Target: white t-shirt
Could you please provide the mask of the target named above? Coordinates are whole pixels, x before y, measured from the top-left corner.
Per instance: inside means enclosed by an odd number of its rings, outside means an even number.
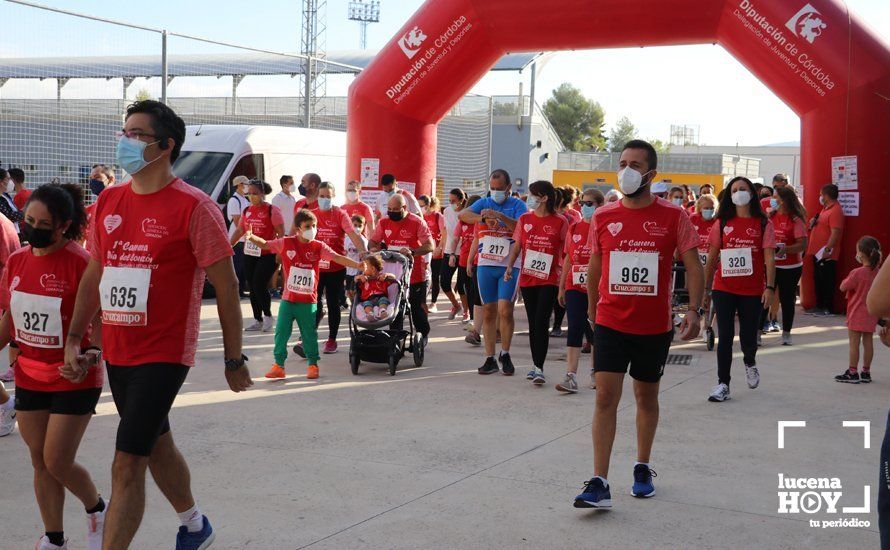
[[[290,195],[280,192],[272,199],[271,204],[280,210],[284,219],[284,235],[290,235],[294,220],[294,209],[296,201],[293,195]]]
[[[233,221],[234,216],[240,216],[244,210],[248,207],[250,203],[245,197],[237,193],[235,193],[229,200],[227,204],[227,208],[226,212],[227,218],[230,222]],[[228,231],[229,240],[237,229],[237,224],[232,223]],[[238,242],[243,242],[243,237],[242,240]]]
[[[451,249],[452,243],[455,239],[454,232],[456,227],[459,222],[458,214],[450,204],[442,212],[445,219],[446,231],[446,240],[442,249],[446,251]]]
[[[396,192],[402,195],[406,200],[408,212],[415,214],[423,218],[423,215],[416,197],[407,191],[399,189]],[[376,209],[383,218],[387,217],[388,206],[388,202],[390,198],[386,193],[380,193],[377,200]]]
[[[360,255],[351,238],[345,237],[345,248],[347,257],[355,261],[359,261]],[[345,272],[349,276],[354,276],[359,273],[359,269],[355,268],[347,267]],[[358,235],[363,243],[366,250],[368,246],[368,239],[362,235]]]

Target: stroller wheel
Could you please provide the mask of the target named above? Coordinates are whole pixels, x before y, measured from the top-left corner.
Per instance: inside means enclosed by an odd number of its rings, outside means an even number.
[[[349,356],[349,360],[351,371],[353,375],[357,375],[359,370],[360,360],[359,355],[350,349]]]
[[[390,354],[388,360],[389,372],[391,376],[395,376],[398,362],[398,356],[394,354]]]
[[[713,351],[715,344],[715,334],[713,328],[709,327],[706,330],[706,345],[708,351]]]
[[[413,355],[414,363],[416,367],[421,367],[423,364],[425,352],[423,345],[423,337],[419,333],[415,333],[412,338],[412,351]]]

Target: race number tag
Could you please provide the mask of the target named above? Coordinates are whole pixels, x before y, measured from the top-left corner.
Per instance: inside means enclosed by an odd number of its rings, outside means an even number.
[[[588,265],[571,265],[572,281],[573,285],[578,286],[583,286],[587,284]]]
[[[311,295],[315,288],[315,274],[314,270],[295,267],[291,267],[289,272],[286,286],[287,290],[293,293],[303,295]]]
[[[331,264],[329,260],[320,260],[319,265],[320,270],[325,270],[330,269]]]
[[[37,295],[13,290],[10,304],[15,328],[15,337],[17,341],[32,347],[51,349],[59,349],[63,347],[61,308],[62,298]]]
[[[736,248],[732,249],[721,249],[721,273],[722,277],[740,277],[753,275],[754,271],[751,248]]]
[[[553,262],[553,255],[538,251],[526,249],[522,273],[539,279],[548,279]]]
[[[480,258],[491,261],[500,262],[504,262],[509,255],[511,243],[509,239],[502,237],[485,236],[481,240],[481,247]]]
[[[776,244],[775,257],[776,260],[783,260],[787,259],[786,244],[780,242]]]
[[[626,252],[612,251],[610,255],[609,280],[609,290],[611,294],[654,296],[658,295],[658,272],[659,266],[658,262],[659,254],[655,252]]]
[[[105,267],[100,284],[100,295],[103,323],[119,326],[147,326],[147,304],[151,275],[151,270],[146,268],[110,267]]]
[[[698,252],[698,256],[703,267],[707,264],[708,253]]]
[[[245,255],[255,257],[259,257],[263,254],[259,246],[253,242],[248,240],[249,241],[245,241],[244,252]]]

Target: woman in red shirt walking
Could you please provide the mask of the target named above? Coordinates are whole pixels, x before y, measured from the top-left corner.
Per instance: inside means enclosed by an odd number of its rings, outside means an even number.
[[[776,237],[776,249],[775,256],[777,293],[782,315],[782,345],[788,346],[792,345],[791,332],[795,316],[797,290],[803,268],[802,255],[807,248],[806,212],[792,188],[787,186],[776,189],[776,195],[772,200],[778,201],[770,214]],[[775,311],[770,311],[769,304],[764,310],[760,324],[764,326],[768,317],[775,319]]]
[[[775,289],[775,236],[772,224],[762,211],[752,182],[743,176],[730,180],[727,190],[728,197],[721,201],[717,215],[720,224],[714,224],[710,237],[710,247],[705,268],[705,304],[713,297],[718,323],[718,383],[709,396],[710,401],[721,402],[730,398],[729,388],[736,314],[739,319],[739,338],[746,368],[746,375],[749,388],[758,388],[760,378],[756,363],[758,325],[762,308],[771,303]]]
[[[549,346],[549,323],[553,305],[557,301],[560,269],[557,263],[562,261],[568,224],[564,216],[556,213],[555,207],[557,191],[549,181],[536,181],[530,185],[527,203],[529,210],[518,219],[513,236],[514,242],[506,265],[513,265],[518,257],[522,257],[519,283],[529,323],[529,338],[534,367],[525,377],[536,385],[543,385],[545,381],[543,370]],[[504,281],[509,281],[513,271],[507,270],[504,276]]]

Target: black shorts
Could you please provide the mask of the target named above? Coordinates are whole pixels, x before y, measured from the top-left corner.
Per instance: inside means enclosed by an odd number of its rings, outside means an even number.
[[[155,444],[160,436],[170,431],[168,414],[177,395],[189,371],[189,367],[180,364],[154,363],[135,366],[119,366],[107,365],[108,380],[116,407],[121,418],[116,437],[116,450],[140,456],[150,456]]]
[[[345,289],[350,292],[354,291],[355,289],[355,275],[346,275],[345,280]]]
[[[14,404],[17,411],[39,411],[48,410],[50,414],[79,415],[95,414],[95,407],[101,395],[102,388],[91,388],[79,390],[63,391],[39,391],[16,387]]]
[[[597,324],[594,328],[594,340],[593,347],[595,372],[629,373],[633,379],[644,382],[657,383],[661,380],[673,337],[673,331],[652,335],[637,335],[625,333]]]

